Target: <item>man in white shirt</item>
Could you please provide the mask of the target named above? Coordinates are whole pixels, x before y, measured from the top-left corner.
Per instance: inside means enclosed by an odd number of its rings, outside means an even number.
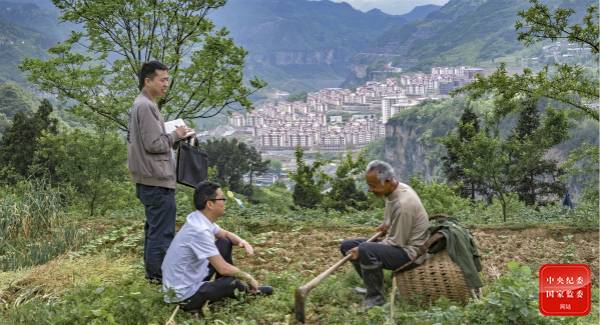
[[[184,311],[199,312],[206,301],[214,302],[229,297],[234,298],[236,289],[240,292],[271,294],[273,289],[268,286],[259,286],[258,282],[249,274],[242,271],[233,265],[232,256],[232,245],[243,247],[248,255],[253,255],[253,247],[235,234],[220,228],[215,222],[224,214],[226,198],[217,183],[205,181],[197,185],[194,195],[194,203],[197,210],[188,215],[186,222],[177,234],[168,249],[162,266],[163,280],[163,289],[165,293],[165,301],[169,303],[180,303]],[[216,277],[215,281],[210,280],[216,271]]]

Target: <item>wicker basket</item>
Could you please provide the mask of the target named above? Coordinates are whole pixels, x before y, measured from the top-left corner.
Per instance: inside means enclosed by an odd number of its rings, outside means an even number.
[[[394,288],[397,281],[397,287],[400,294],[400,298],[411,303],[419,304],[435,302],[439,298],[443,296],[449,299],[457,302],[466,303],[472,294],[466,282],[462,271],[458,265],[453,262],[445,249],[433,255],[421,265],[413,269],[395,274],[394,279]]]

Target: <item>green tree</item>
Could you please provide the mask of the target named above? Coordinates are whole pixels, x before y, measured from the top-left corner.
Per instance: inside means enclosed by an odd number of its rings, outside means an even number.
[[[530,205],[547,203],[564,193],[564,186],[560,179],[563,170],[557,166],[557,162],[546,157],[549,150],[566,138],[569,126],[565,111],[546,108],[544,118],[540,120],[537,105],[537,98],[521,97],[505,101],[496,101],[496,110],[503,110],[505,106],[516,107],[520,113],[516,126],[508,136],[501,136],[499,130],[500,120],[492,118],[484,130],[475,131],[473,124],[463,124],[463,138],[468,137],[469,141],[460,141],[460,131],[444,140],[451,153],[455,154],[452,167],[463,172],[466,179],[475,180],[479,186],[480,194],[487,197],[489,202],[493,198],[498,198],[503,210],[503,221],[507,220],[507,207],[511,199],[511,193],[517,194],[519,199]]]
[[[47,134],[40,140],[40,147],[35,156],[34,163],[31,169],[38,174],[46,174],[55,182],[73,185],[84,204],[90,216],[104,213],[108,209],[126,205],[131,195],[129,179],[126,167],[127,154],[124,140],[117,133],[102,129],[97,132],[85,129],[73,129],[56,135]]]
[[[15,114],[11,125],[6,131],[0,142],[0,163],[3,167],[2,175],[4,179],[15,181],[19,177],[27,177],[29,168],[32,163],[34,154],[37,150],[39,146],[39,139],[44,132],[48,132],[54,134],[57,132],[56,127],[57,120],[50,116],[53,110],[52,106],[48,100],[43,100],[36,112],[32,114],[24,111],[20,111]]]
[[[314,208],[321,203],[323,198],[321,191],[328,178],[321,170],[321,168],[326,162],[318,157],[312,165],[307,165],[303,158],[304,154],[303,148],[297,146],[295,150],[296,168],[296,172],[289,172],[289,177],[295,182],[293,192],[293,200],[295,205],[305,208]]]
[[[557,161],[545,157],[549,149],[563,141],[567,135],[568,125],[565,115],[555,110],[548,110],[545,120],[541,123],[537,106],[537,100],[529,98],[523,101],[523,106],[516,126],[508,140],[514,142],[520,149],[510,153],[511,158],[515,163],[517,177],[514,181],[514,188],[520,200],[529,205],[542,204],[564,194],[565,188],[560,176],[565,173],[562,168],[558,167]]]
[[[39,102],[35,99],[33,95],[28,93],[17,84],[12,82],[7,82],[0,84],[0,114],[4,114],[7,119],[12,119],[17,112],[30,113],[34,111],[34,107],[38,106]]]
[[[600,175],[600,146],[591,144],[585,143],[581,147],[571,152],[567,160],[563,163],[562,167],[566,170],[568,176],[572,177],[572,182],[576,183],[583,189],[582,198],[584,200],[590,202],[597,207],[600,196],[600,188],[598,175]]]
[[[588,7],[587,12],[581,23],[571,24],[571,17],[575,12],[571,9],[558,8],[553,12],[539,0],[530,0],[532,7],[519,13],[520,20],[516,22],[515,26],[518,32],[518,39],[526,45],[530,45],[541,41],[548,40],[554,41],[563,39],[589,49],[593,55],[596,62],[595,67],[592,72],[588,71],[582,65],[562,64],[547,65],[540,72],[534,72],[530,69],[525,69],[522,74],[509,75],[505,64],[501,64],[495,72],[488,77],[479,76],[476,81],[458,91],[468,92],[472,98],[477,98],[487,93],[491,92],[498,96],[499,100],[509,99],[522,95],[533,97],[546,97],[565,104],[569,107],[577,110],[585,116],[594,120],[599,121],[598,110],[593,105],[600,95],[600,89],[598,65],[599,44],[598,5],[593,3]]]
[[[486,195],[485,189],[478,179],[466,176],[464,170],[459,161],[460,156],[464,146],[468,142],[479,132],[479,121],[477,116],[473,111],[471,106],[466,106],[464,111],[460,119],[457,132],[441,139],[446,149],[446,155],[442,157],[442,169],[449,183],[457,187],[457,191],[463,197],[467,197],[474,201],[477,195]]]
[[[252,179],[254,175],[259,175],[265,172],[268,168],[269,160],[263,161],[260,153],[252,146],[234,139],[229,140],[222,137],[221,139],[209,140],[200,145],[206,152],[208,156],[208,166],[216,169],[216,178],[218,182],[235,192],[247,194],[252,194]],[[243,182],[243,176],[247,174],[249,177],[249,184],[245,185]]]
[[[511,181],[516,177],[516,172],[510,158],[509,153],[517,149],[510,146],[514,143],[503,142],[498,136],[489,136],[485,130],[482,130],[473,137],[471,141],[465,144],[464,150],[461,151],[461,155],[459,161],[467,177],[478,178],[485,186],[490,196],[498,199],[502,207],[503,215],[503,220],[507,221],[507,207],[510,202],[510,194],[513,190],[509,185],[515,182]]]
[[[365,193],[357,188],[356,183],[356,177],[363,174],[367,164],[364,153],[359,154],[357,158],[353,159],[351,152],[348,152],[337,167],[335,175],[330,182],[331,186],[330,190],[324,199],[323,206],[340,211],[347,211],[349,207],[359,210],[368,208],[367,197]]]
[[[246,51],[235,45],[225,29],[215,30],[213,24],[207,17],[211,11],[224,5],[226,0],[208,0],[204,1],[186,0],[99,0],[95,1],[79,0],[53,0],[54,4],[61,10],[63,21],[81,24],[84,29],[73,31],[67,40],[49,49],[50,58],[46,59],[29,58],[22,61],[20,68],[28,74],[28,80],[42,89],[74,103],[73,112],[101,124],[110,122],[122,130],[127,130],[127,112],[139,90],[137,76],[142,63],[153,59],[161,61],[169,67],[171,83],[167,93],[158,103],[165,119],[178,118],[190,119],[213,117],[227,107],[233,108],[252,109],[252,104],[248,97],[258,89],[264,87],[265,83],[257,78],[250,80],[250,86],[244,85],[243,68]]]
[[[270,160],[263,160],[261,155],[256,148],[252,146],[248,146],[248,148],[246,156],[248,160],[248,172],[249,180],[247,189],[244,194],[251,195],[252,193],[253,177],[262,175],[264,173],[268,170],[270,164]]]

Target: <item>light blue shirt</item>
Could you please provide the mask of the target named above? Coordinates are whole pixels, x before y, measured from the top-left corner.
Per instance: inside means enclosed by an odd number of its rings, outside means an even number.
[[[209,257],[220,255],[215,243],[215,235],[220,231],[220,227],[216,224],[212,223],[208,218],[199,211],[194,211],[187,216],[186,222],[177,234],[171,243],[168,249],[162,265],[164,300],[168,303],[178,302],[189,298],[194,295],[199,288],[205,283],[204,280],[208,274]],[[174,298],[168,296],[171,288],[176,293]]]

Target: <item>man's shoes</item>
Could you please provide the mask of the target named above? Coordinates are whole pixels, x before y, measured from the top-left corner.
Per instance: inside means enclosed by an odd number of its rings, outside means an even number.
[[[260,295],[271,295],[273,292],[273,288],[274,287],[265,285],[266,286],[259,286],[258,288],[258,292],[257,292],[253,294]]]
[[[146,280],[147,280],[149,284],[158,285],[162,285],[162,279],[160,278],[146,278]]]
[[[384,276],[382,266],[381,264],[376,264],[372,265],[361,265],[363,279],[366,289],[366,295],[361,306],[365,309],[369,309],[376,306],[380,306],[384,304],[385,300],[383,296],[383,283],[384,285],[383,276]]]
[[[369,309],[377,306],[381,306],[385,304],[385,300],[383,296],[379,295],[375,295],[375,296],[366,297],[363,299],[362,306],[365,309]]]

